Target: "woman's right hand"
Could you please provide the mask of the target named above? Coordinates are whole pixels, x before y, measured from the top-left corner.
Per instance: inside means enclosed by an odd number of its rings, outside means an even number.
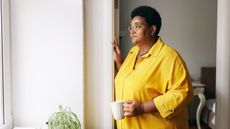
[[[119,47],[119,43],[118,42],[117,37],[114,38],[113,49],[113,55],[115,63],[117,70],[119,70],[122,64],[122,58],[121,51]]]

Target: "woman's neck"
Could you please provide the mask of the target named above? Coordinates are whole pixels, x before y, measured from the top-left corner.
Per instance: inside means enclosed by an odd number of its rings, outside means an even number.
[[[139,53],[144,53],[148,52],[151,48],[156,42],[158,38],[157,36],[156,38],[155,38],[152,40],[146,41],[142,43],[137,44],[140,50],[139,49]]]

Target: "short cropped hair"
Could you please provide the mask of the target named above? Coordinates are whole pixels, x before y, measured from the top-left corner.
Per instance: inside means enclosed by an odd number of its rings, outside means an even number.
[[[148,25],[149,28],[151,26],[154,25],[157,27],[156,35],[158,35],[160,31],[162,23],[161,22],[161,17],[158,11],[155,9],[149,6],[140,6],[136,8],[131,12],[131,19],[132,19],[136,16],[140,16],[144,18]]]

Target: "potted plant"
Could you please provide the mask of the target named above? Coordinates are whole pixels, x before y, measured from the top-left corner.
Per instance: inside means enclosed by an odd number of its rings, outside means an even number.
[[[72,112],[70,108],[68,107],[63,107],[61,104],[59,107],[60,111],[59,112],[55,112],[49,119],[47,123],[48,125],[48,129],[81,129],[81,125],[79,120],[76,114]]]

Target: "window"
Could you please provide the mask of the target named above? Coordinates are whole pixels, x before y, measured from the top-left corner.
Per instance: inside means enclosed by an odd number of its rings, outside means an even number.
[[[12,127],[11,104],[11,96],[10,74],[10,49],[9,23],[9,0],[0,0],[0,24],[0,129],[11,129]]]
[[[1,24],[0,28],[1,32],[0,30],[0,42],[1,40],[0,49],[0,125],[4,124],[3,123],[4,114],[3,109],[4,101],[3,97],[4,99],[3,95],[4,97],[4,92],[3,94],[4,89],[2,88],[4,88],[2,84],[2,2],[0,3],[1,5],[1,15],[0,26]]]

